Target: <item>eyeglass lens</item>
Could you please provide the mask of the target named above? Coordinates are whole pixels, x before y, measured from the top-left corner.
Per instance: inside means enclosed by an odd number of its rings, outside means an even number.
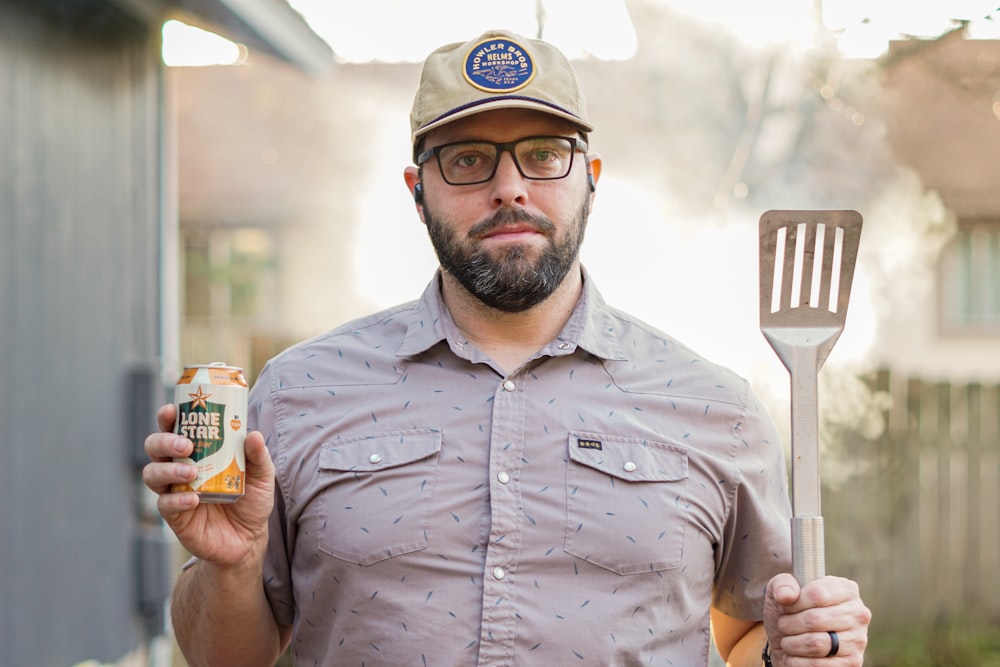
[[[510,150],[519,169],[523,176],[530,179],[557,179],[565,177],[571,169],[575,143],[566,137],[529,137],[510,144],[500,144],[470,141],[442,146],[438,151],[438,158],[442,173],[446,181],[452,184],[471,184],[490,180],[493,176],[502,150]]]

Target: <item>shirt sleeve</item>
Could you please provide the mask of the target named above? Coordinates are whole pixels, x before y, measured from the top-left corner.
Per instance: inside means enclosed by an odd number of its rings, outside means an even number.
[[[286,519],[285,504],[282,489],[282,464],[284,460],[276,417],[276,393],[271,385],[272,381],[271,368],[268,364],[262,371],[250,392],[248,425],[250,429],[260,431],[264,437],[269,452],[276,469],[274,507],[269,518],[269,539],[263,567],[263,585],[277,623],[288,625],[293,624],[295,609],[291,573],[291,560],[294,537]]]
[[[725,538],[716,553],[717,565],[713,606],[727,615],[744,620],[759,621],[763,616],[763,601],[767,583],[774,575],[791,570],[790,507],[784,451],[773,422],[755,395],[748,388],[746,417],[739,428],[735,461],[740,480],[725,528]]]

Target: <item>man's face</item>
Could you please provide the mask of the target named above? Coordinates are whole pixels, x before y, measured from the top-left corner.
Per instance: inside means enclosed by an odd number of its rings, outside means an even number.
[[[488,306],[506,312],[523,312],[547,299],[577,264],[590,207],[590,191],[586,184],[586,161],[582,154],[575,155],[569,175],[563,179],[545,181],[525,179],[518,171],[509,153],[501,153],[495,176],[487,183],[453,186],[444,182],[435,159],[426,162],[423,169],[424,194],[423,217],[442,268],[456,278],[473,295]],[[529,136],[579,136],[571,125],[540,112],[507,110],[482,113],[450,124],[429,134],[424,144],[426,148],[456,141],[479,140],[506,142]]]

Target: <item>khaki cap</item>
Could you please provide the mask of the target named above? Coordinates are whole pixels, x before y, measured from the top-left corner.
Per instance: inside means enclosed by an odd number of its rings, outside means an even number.
[[[508,108],[534,109],[568,120],[584,132],[590,132],[594,129],[586,119],[585,100],[568,59],[555,47],[544,41],[525,38],[508,31],[490,31],[469,42],[449,44],[434,51],[425,60],[410,116],[414,150],[420,138],[432,129],[453,121],[488,110]]]

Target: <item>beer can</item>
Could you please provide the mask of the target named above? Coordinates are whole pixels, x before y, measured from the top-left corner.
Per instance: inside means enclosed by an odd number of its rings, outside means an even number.
[[[190,484],[174,485],[172,491],[196,491],[204,503],[232,503],[244,496],[246,419],[248,388],[242,368],[217,363],[186,366],[175,387],[174,402],[177,416],[174,433],[192,440],[194,448],[190,458],[174,458],[175,461],[193,464],[198,470],[197,478]]]

